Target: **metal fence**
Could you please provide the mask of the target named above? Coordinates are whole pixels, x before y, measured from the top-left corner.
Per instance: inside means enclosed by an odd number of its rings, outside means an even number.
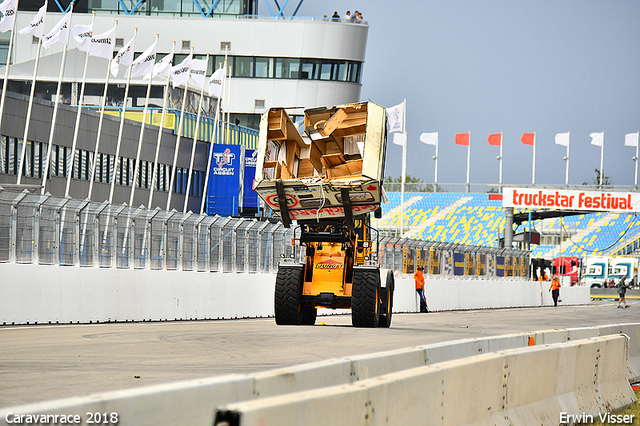
[[[282,257],[302,259],[305,250],[292,244],[297,230],[293,227],[287,229],[278,221],[201,215],[156,209],[132,208],[125,205],[115,205],[32,193],[26,190],[22,192],[0,187],[0,262],[26,263],[48,265],[133,269],[201,271],[206,272],[275,272]],[[430,255],[433,265],[448,260],[452,268],[431,269],[434,273],[454,276],[452,259],[456,253],[471,253],[474,260],[480,254],[507,257],[528,263],[528,252],[508,249],[495,249],[381,236],[377,255],[383,267],[407,272],[407,265],[421,263]],[[426,251],[421,261],[415,260],[416,253]],[[412,261],[407,260],[407,249],[411,250]]]

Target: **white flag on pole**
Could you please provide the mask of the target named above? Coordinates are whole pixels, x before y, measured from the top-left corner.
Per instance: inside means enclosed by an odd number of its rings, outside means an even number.
[[[626,134],[624,144],[625,146],[638,147],[639,139],[639,134],[637,133],[633,133],[629,134]]]
[[[203,88],[205,83],[207,66],[208,65],[206,60],[198,59],[193,59],[191,63],[190,71],[189,73],[191,81],[193,81],[198,88]]]
[[[394,133],[393,136],[393,141],[392,139],[393,144],[399,145],[400,146],[404,146],[406,142],[406,133]]]
[[[568,132],[564,133],[560,133],[556,134],[555,139],[555,144],[565,146],[569,146],[570,138],[570,134],[571,133]]]
[[[131,76],[133,78],[147,75],[152,73],[155,64],[157,45],[157,40],[146,50],[132,63]]]
[[[211,75],[209,79],[209,88],[208,88],[210,95],[216,98],[220,98],[222,93],[222,84],[225,74],[224,68],[220,68]]]
[[[104,33],[97,35],[91,37],[89,45],[89,55],[92,56],[101,57],[105,59],[111,59],[113,56],[113,51],[115,44],[116,27],[112,28],[112,29]]]
[[[604,136],[604,132],[600,132],[602,133],[591,133],[590,136],[592,139],[591,144],[597,146],[603,146]]]
[[[420,136],[419,140],[424,143],[430,145],[434,145],[434,146],[438,144],[438,132],[433,132],[435,133],[422,133]]]
[[[72,11],[69,11],[53,28],[52,30],[43,37],[42,46],[46,49],[48,49],[58,42],[64,43],[68,43],[69,29]]]
[[[41,38],[44,32],[44,24],[46,13],[47,5],[46,1],[45,3],[39,10],[36,15],[33,19],[28,26],[18,31],[19,34],[27,35],[31,35],[36,37]]]
[[[10,30],[12,30],[16,14],[17,0],[5,0],[0,6],[0,32],[4,33]]]
[[[174,88],[178,86],[187,82],[189,78],[189,71],[191,64],[192,59],[192,55],[190,54],[179,64],[171,68],[172,85]]]
[[[386,109],[388,119],[389,133],[404,132],[404,103]]]
[[[121,48],[113,59],[111,65],[111,74],[116,77],[118,73],[120,65],[127,65],[132,63],[134,54],[134,45],[135,43],[136,33],[126,45]]]
[[[88,52],[90,48],[90,44],[92,36],[93,24],[87,25],[76,25],[72,28],[71,33],[73,37],[80,46],[78,50]]]
[[[174,55],[173,47],[171,53],[167,55],[157,63],[154,65],[151,77],[159,76],[170,77],[171,73],[171,65]],[[146,75],[145,78],[149,78],[149,75]]]

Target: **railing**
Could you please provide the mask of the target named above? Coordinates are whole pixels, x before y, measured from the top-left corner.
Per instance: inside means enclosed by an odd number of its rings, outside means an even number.
[[[260,273],[275,272],[282,258],[303,260],[305,248],[292,246],[296,228],[284,228],[282,223],[264,218],[233,218],[155,209],[149,210],[143,207],[133,208],[125,204],[119,205],[43,195],[26,190],[3,189],[0,185],[0,262],[105,268]],[[438,258],[429,257],[429,272],[433,275],[457,275],[452,259],[460,253],[469,253],[465,265],[484,254],[482,264],[491,254],[528,263],[528,252],[508,249],[497,249],[387,237],[381,237],[378,255],[382,267],[407,272],[407,248],[413,257],[409,263],[426,265],[427,251],[438,254]],[[523,267],[522,272],[495,276],[527,276]],[[434,262],[439,265],[448,261],[452,267],[433,267]],[[492,275],[488,273],[465,273],[461,275]],[[416,257],[419,250],[423,250],[420,263]],[[473,271],[484,269],[478,264]]]

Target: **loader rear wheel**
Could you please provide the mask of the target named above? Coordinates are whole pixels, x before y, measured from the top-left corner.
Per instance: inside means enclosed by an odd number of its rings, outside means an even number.
[[[383,291],[382,304],[382,310],[379,321],[379,327],[390,327],[392,317],[393,305],[393,296],[395,283],[394,282],[394,276],[392,271],[388,271],[386,279],[386,287]]]
[[[302,317],[301,324],[304,325],[314,325],[316,320],[317,314],[317,310],[318,309],[313,306],[307,305],[306,304],[302,306]]]
[[[351,304],[352,310],[352,324],[356,327],[365,327],[374,328],[378,326],[380,315],[380,298],[381,292],[379,272],[376,270],[354,270]]]
[[[302,321],[303,313],[300,300],[303,274],[303,269],[296,267],[280,267],[277,273],[275,288],[274,307],[276,324],[281,325],[300,325]]]

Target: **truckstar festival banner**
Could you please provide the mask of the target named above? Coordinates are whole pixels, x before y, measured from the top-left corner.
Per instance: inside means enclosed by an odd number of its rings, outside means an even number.
[[[503,207],[563,210],[574,210],[597,211],[621,213],[633,213],[640,212],[640,194],[629,192],[597,191],[564,190],[558,189],[513,188],[503,188]]]

